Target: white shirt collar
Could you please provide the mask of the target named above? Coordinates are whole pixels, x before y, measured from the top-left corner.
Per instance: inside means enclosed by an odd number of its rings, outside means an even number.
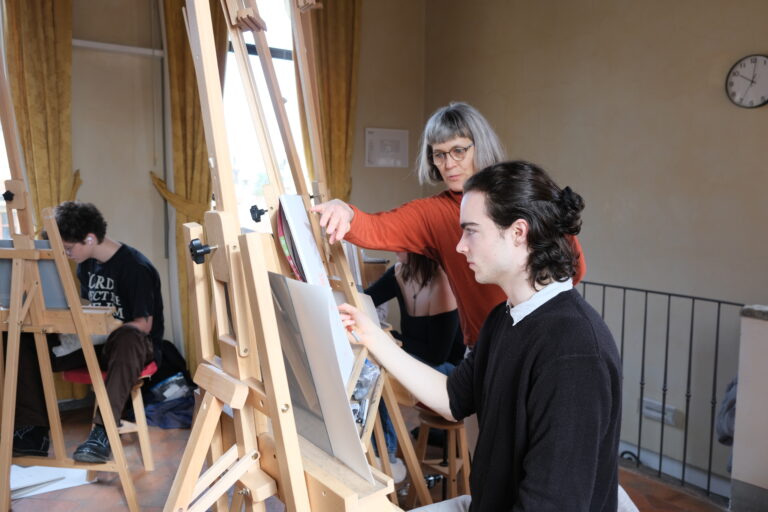
[[[572,278],[562,282],[555,281],[549,284],[537,292],[527,300],[513,307],[507,303],[507,310],[513,321],[513,325],[515,325],[548,301],[560,293],[571,290],[573,287]]]

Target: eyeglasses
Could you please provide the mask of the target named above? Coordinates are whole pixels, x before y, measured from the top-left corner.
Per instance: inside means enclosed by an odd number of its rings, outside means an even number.
[[[466,156],[469,149],[475,145],[473,143],[463,147],[457,146],[452,148],[448,152],[436,151],[432,151],[431,157],[433,164],[437,166],[445,165],[448,154],[456,162],[462,161]]]
[[[77,243],[63,243],[63,247],[66,255],[68,256],[71,255],[72,251]]]

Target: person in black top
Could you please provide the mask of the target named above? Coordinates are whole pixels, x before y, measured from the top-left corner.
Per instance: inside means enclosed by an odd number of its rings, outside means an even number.
[[[502,511],[574,511],[613,512],[617,511],[618,462],[621,404],[621,365],[615,342],[602,319],[571,286],[577,258],[567,238],[580,232],[583,199],[568,187],[561,190],[543,170],[531,163],[517,161],[493,165],[470,178],[465,184],[460,219],[463,235],[456,249],[465,256],[478,282],[499,284],[508,298],[494,309],[482,327],[476,347],[448,378],[398,349],[371,321],[349,304],[340,306],[345,327],[356,330],[361,343],[417,398],[449,420],[457,420],[477,412],[480,431],[470,477],[471,494],[439,505],[439,510]]]
[[[378,306],[396,297],[400,313],[400,331],[390,331],[394,337],[402,342],[402,347],[405,351],[447,374],[464,356],[464,346],[459,325],[457,306],[445,273],[436,261],[421,255],[413,253],[397,252],[397,263],[389,268],[380,278],[364,290]]]
[[[448,376],[462,358],[465,351],[456,302],[445,273],[436,261],[416,253],[396,252],[398,262],[391,267],[375,282],[365,290],[377,307],[393,298],[397,299],[400,312],[400,331],[392,330],[391,335],[401,341],[403,350]],[[378,406],[390,461],[393,465],[396,484],[405,477],[405,469],[401,460],[395,456],[398,445],[397,435],[383,400]]]
[[[81,297],[93,305],[115,307],[114,316],[124,323],[109,335],[105,343],[95,346],[101,369],[108,371],[105,383],[115,421],[119,422],[132,388],[144,367],[155,359],[154,344],[162,341],[164,329],[163,306],[158,272],[145,256],[136,249],[105,236],[107,224],[99,211],[93,204],[69,201],[60,204],[54,212],[67,256],[77,263],[77,275],[81,284]],[[34,343],[21,342],[19,388],[26,391],[17,395],[17,409],[13,454],[46,456],[49,448],[49,429]],[[95,463],[106,462],[110,457],[111,451],[99,410],[94,416],[94,425],[87,440],[77,448],[73,456],[75,461]],[[85,360],[81,349],[67,351],[56,336],[49,336],[53,371],[59,371],[84,367]]]

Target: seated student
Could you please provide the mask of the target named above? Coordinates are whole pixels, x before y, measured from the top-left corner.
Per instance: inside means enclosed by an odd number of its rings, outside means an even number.
[[[435,260],[414,253],[396,252],[398,263],[391,267],[375,282],[365,290],[377,306],[397,297],[400,313],[400,332],[392,330],[392,335],[402,342],[402,347],[405,351],[443,373],[448,375],[463,357],[465,349],[460,329],[456,300],[451,291],[446,274]],[[396,484],[405,477],[405,470],[401,460],[396,457],[397,445],[396,433],[384,403],[380,402],[379,408],[390,461],[394,466]]]
[[[164,328],[163,309],[159,274],[147,258],[137,250],[106,236],[107,224],[99,211],[92,203],[64,202],[55,209],[56,220],[67,256],[77,263],[77,275],[81,284],[81,297],[96,306],[114,306],[114,316],[125,323],[110,334],[105,344],[95,346],[101,368],[107,371],[105,385],[115,420],[118,424],[131,390],[144,367],[154,360],[154,341],[162,341]],[[49,449],[49,426],[36,351],[32,339],[23,339],[21,343],[13,452],[15,456],[29,455],[46,456]],[[86,441],[77,448],[73,457],[77,462],[105,463],[110,457],[111,451],[100,412],[96,411],[94,425]],[[80,368],[86,365],[81,348],[58,358],[52,348],[59,343],[58,337],[52,334],[48,340],[53,371],[59,371]]]
[[[397,299],[400,312],[400,331],[392,331],[393,336],[402,342],[402,349],[434,367],[440,367],[446,375],[463,358],[464,346],[461,334],[456,300],[450,288],[446,274],[436,261],[416,253],[396,252],[398,262],[391,267],[375,282],[366,289],[365,293],[370,295],[375,305],[379,306],[393,298]]]
[[[389,340],[377,326],[352,306],[341,305],[342,319],[348,329],[355,329],[362,343],[417,398],[449,420],[457,420],[477,412],[480,435],[475,449],[470,484],[472,494],[424,510],[521,511],[576,511],[613,512],[617,511],[618,456],[621,404],[621,365],[615,342],[602,319],[571,285],[578,259],[568,238],[579,233],[584,200],[569,188],[560,189],[543,170],[527,162],[510,162],[493,165],[469,178],[465,184],[459,217],[463,233],[456,249],[464,255],[478,282],[498,284],[508,298],[493,309],[481,330],[476,346],[448,378],[408,355]]]

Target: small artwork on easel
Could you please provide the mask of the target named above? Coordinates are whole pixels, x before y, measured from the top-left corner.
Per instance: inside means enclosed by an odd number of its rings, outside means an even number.
[[[330,286],[327,273],[320,252],[314,239],[308,217],[301,196],[284,194],[280,198],[280,203],[278,235],[281,239],[281,245],[294,271],[300,279],[308,283],[326,286]]]

